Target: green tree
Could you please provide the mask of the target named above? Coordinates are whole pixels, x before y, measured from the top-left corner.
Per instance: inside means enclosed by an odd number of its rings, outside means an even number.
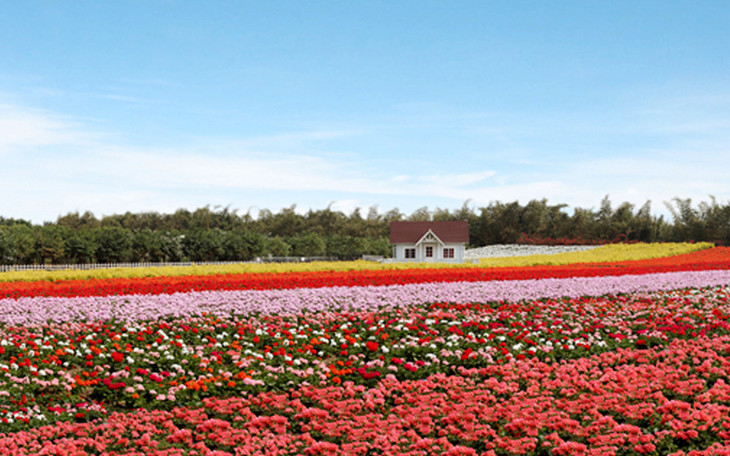
[[[326,254],[326,244],[323,238],[319,235],[315,233],[307,233],[290,237],[288,242],[292,247],[292,251],[293,255],[306,257],[323,256]]]
[[[360,258],[367,253],[369,246],[367,238],[337,235],[332,236],[327,236],[325,239],[327,256],[350,260]]]
[[[183,249],[187,258],[194,262],[199,262],[218,261],[224,257],[223,234],[220,230],[214,229],[209,229],[205,230],[199,229],[195,229],[187,232],[183,241]]]
[[[723,206],[719,204],[714,196],[710,195],[710,203],[704,202],[699,203],[699,216],[704,222],[705,228],[706,240],[718,243],[724,245],[730,245],[730,204]]]
[[[380,255],[384,257],[392,257],[392,251],[390,241],[388,237],[382,236],[375,238],[366,238],[367,246],[363,253],[370,255]]]
[[[320,235],[341,234],[345,229],[347,222],[347,217],[341,212],[331,210],[329,206],[324,210],[314,211],[310,210],[306,215],[306,222],[305,231],[316,233]]]
[[[10,226],[20,224],[20,225],[24,225],[29,227],[33,224],[29,221],[22,219],[7,218],[0,216],[0,226]]]
[[[273,216],[268,227],[268,231],[269,235],[287,237],[295,236],[305,231],[306,223],[304,217],[295,212],[296,206],[293,205],[289,208],[285,208],[279,213]]]
[[[85,264],[94,262],[96,247],[97,249],[96,241],[91,230],[87,229],[83,229],[73,233],[65,240],[64,251],[68,262],[74,264]]]
[[[159,262],[164,261],[164,254],[162,250],[162,243],[160,237],[153,231],[151,229],[145,228],[132,233],[131,240],[132,259],[136,262]]]
[[[693,208],[691,203],[691,199],[674,198],[673,201],[677,208],[668,203],[664,203],[673,216],[674,220],[673,241],[698,241],[706,239],[705,224],[698,211]]]
[[[103,226],[95,231],[96,248],[95,255],[97,263],[122,263],[131,261],[132,257],[132,233],[128,230],[118,226]]]
[[[225,233],[223,237],[223,255],[222,259],[228,261],[248,261],[253,259],[254,257],[262,255],[265,249],[265,239],[261,235],[240,229]]]
[[[85,211],[82,216],[77,212],[73,212],[57,218],[56,225],[63,226],[73,230],[92,229],[100,226],[100,222],[90,211]]]
[[[431,221],[431,215],[427,207],[425,206],[415,210],[408,218],[408,221]]]
[[[285,257],[291,255],[291,247],[283,238],[279,237],[268,237],[270,238],[265,238],[264,255],[269,255],[277,257]]]
[[[63,263],[65,259],[64,250],[65,239],[67,238],[70,231],[68,228],[52,224],[46,224],[42,226],[34,227],[35,242],[34,249],[35,247],[36,262],[40,264],[58,264]]]
[[[14,259],[14,246],[12,238],[10,231],[8,227],[0,225],[0,265],[12,264]]]
[[[183,242],[185,236],[181,232],[174,230],[170,231],[158,231],[154,233],[157,238],[160,246],[160,252],[161,254],[160,261],[167,262],[180,262],[185,260],[185,256]]]
[[[9,230],[12,248],[11,254],[13,264],[31,264],[36,261],[35,240],[34,230],[31,225],[21,224],[14,224],[9,226]]]

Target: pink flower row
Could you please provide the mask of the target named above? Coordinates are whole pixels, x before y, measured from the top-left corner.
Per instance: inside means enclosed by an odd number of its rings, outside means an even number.
[[[258,313],[296,314],[304,310],[315,312],[338,310],[373,311],[382,308],[394,308],[428,302],[465,302],[516,301],[526,299],[591,296],[649,291],[730,285],[730,270],[712,270],[601,277],[477,282],[431,283],[386,286],[340,287],[309,289],[219,291],[178,293],[169,295],[139,295],[67,298],[45,297],[10,299],[0,299],[0,322],[16,325],[39,325],[51,321],[60,322],[85,320],[98,321],[114,319],[126,321],[150,320],[168,317],[185,317],[205,312],[218,315],[248,315]]]

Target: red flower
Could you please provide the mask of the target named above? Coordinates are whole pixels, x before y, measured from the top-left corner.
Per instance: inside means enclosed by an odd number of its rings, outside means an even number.
[[[377,378],[381,375],[379,371],[367,372],[365,368],[361,367],[362,368],[358,368],[358,373],[360,373],[365,380],[370,379]]]
[[[122,362],[124,359],[124,355],[121,353],[117,352],[113,352],[111,355],[113,361],[118,362]]]
[[[467,360],[471,354],[472,354],[473,350],[470,346],[469,348],[467,348],[461,356],[461,360]]]
[[[368,341],[366,344],[366,348],[371,351],[373,352],[377,351],[379,346],[377,342],[372,341]]]
[[[108,388],[114,390],[122,388],[126,386],[127,385],[123,382],[112,382],[111,378],[106,378],[101,381],[108,387]]]

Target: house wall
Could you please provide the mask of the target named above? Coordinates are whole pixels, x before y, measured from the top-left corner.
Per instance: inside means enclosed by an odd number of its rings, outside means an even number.
[[[393,260],[405,262],[423,262],[427,261],[440,262],[448,262],[459,263],[464,261],[465,244],[452,244],[436,245],[434,251],[434,257],[430,259],[425,259],[425,247],[423,244],[419,245],[411,244],[394,244],[394,253]],[[405,248],[416,248],[416,259],[405,259]],[[443,259],[443,248],[454,248],[454,259]]]

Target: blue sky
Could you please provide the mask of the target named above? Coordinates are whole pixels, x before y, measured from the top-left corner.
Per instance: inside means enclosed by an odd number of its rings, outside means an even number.
[[[607,194],[615,205],[627,201],[640,206],[650,199],[654,214],[667,214],[664,202],[677,197],[707,202],[712,194],[723,204],[730,200],[730,32],[730,3],[723,1],[364,1],[81,1],[26,1],[3,1],[0,36],[0,215],[42,222],[72,211],[90,210],[98,216],[129,211],[171,212],[179,208],[228,207],[243,212],[297,206],[297,210],[332,208],[349,214],[356,207],[409,212],[421,207],[457,209],[467,202],[469,206],[547,198],[549,203],[596,209]]]

